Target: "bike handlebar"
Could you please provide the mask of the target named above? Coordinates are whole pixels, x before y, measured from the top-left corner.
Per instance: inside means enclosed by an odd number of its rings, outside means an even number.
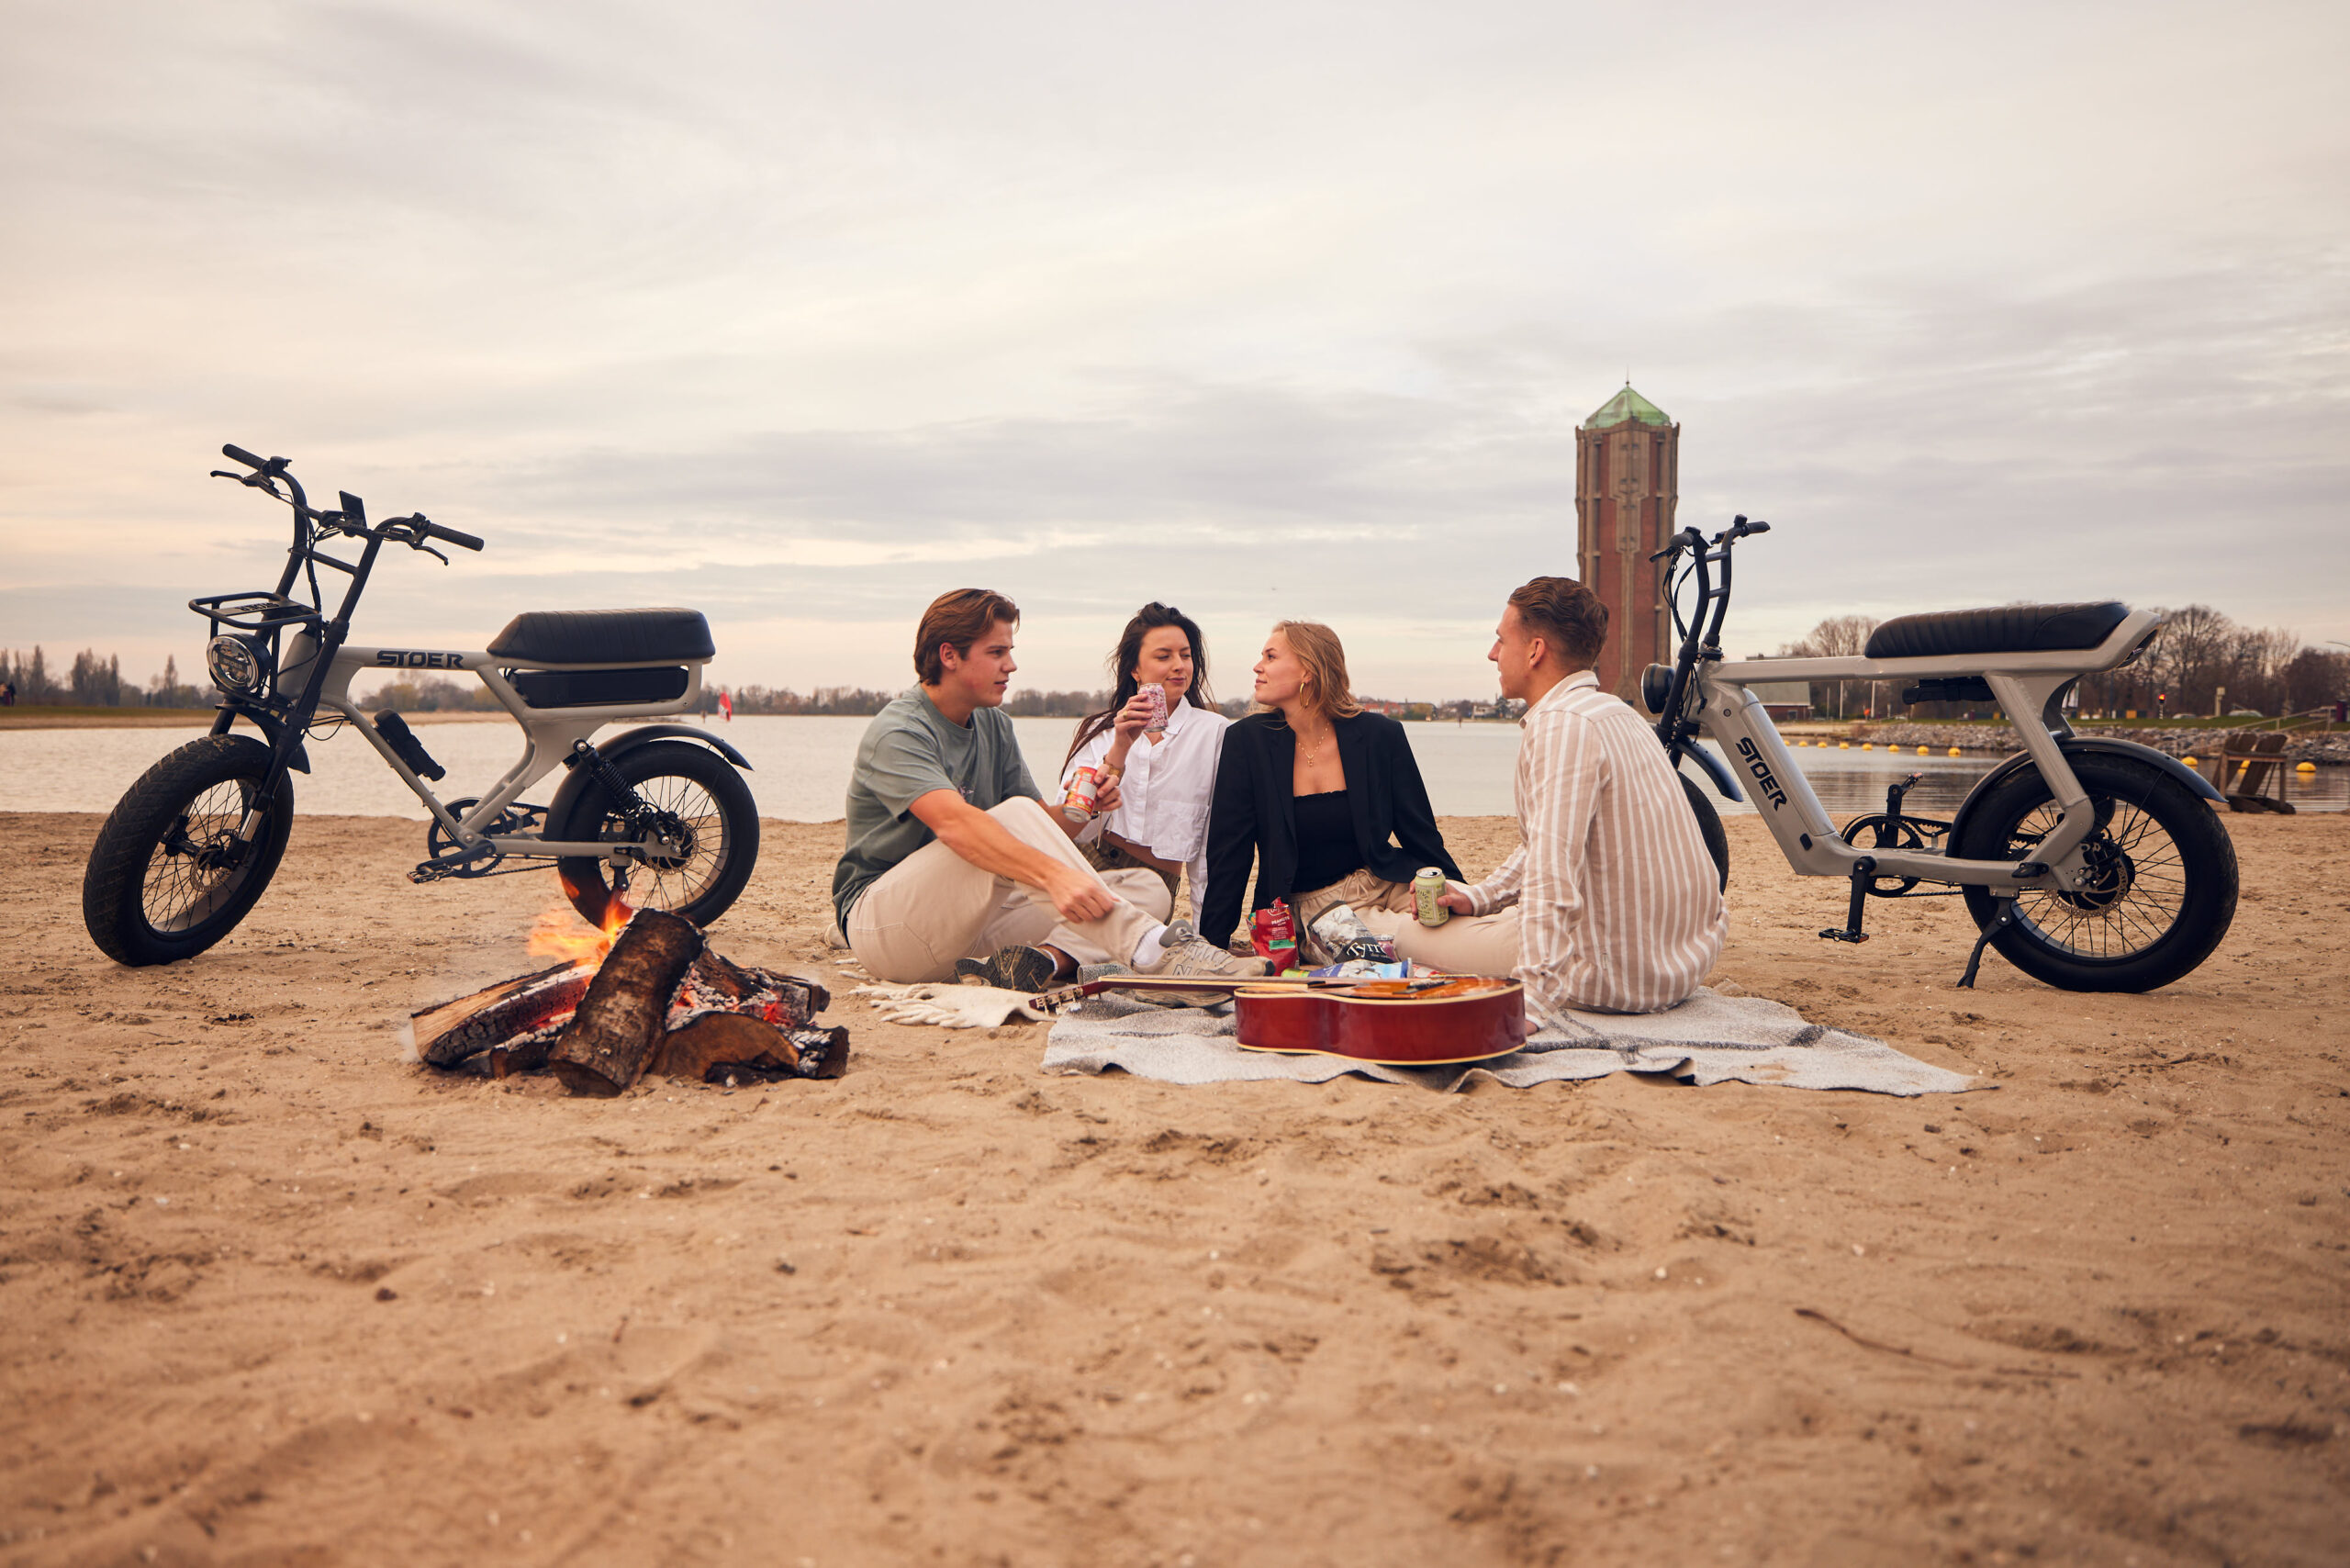
[[[230,459],[254,468],[261,468],[266,465],[263,459],[250,453],[233,443],[225,443],[221,449],[222,454]]]
[[[411,521],[417,532],[421,536],[438,539],[457,547],[475,552],[481,552],[485,547],[485,542],[480,538],[432,522],[421,514],[416,514]]]

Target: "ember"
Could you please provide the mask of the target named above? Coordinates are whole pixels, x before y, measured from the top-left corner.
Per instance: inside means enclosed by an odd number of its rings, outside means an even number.
[[[565,931],[544,917],[532,937],[533,955],[563,955],[570,960],[420,1011],[402,1033],[419,1059],[437,1069],[498,1078],[551,1068],[575,1094],[615,1096],[643,1075],[694,1077],[707,1081],[839,1077],[846,1068],[847,1030],[811,1022],[829,1005],[829,992],[814,982],[733,962],[703,948],[700,934],[688,923],[660,912],[618,909],[603,933]]]

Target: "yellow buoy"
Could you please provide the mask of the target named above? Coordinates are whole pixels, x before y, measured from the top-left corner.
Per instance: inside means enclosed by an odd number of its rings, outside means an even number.
[[[1870,751],[1874,749],[1874,744],[1870,743],[1864,742],[1860,749],[1866,751]]]
[[[1920,744],[1916,749],[1916,755],[1920,756],[1925,756],[1929,755],[1929,747]]]
[[[2181,757],[2182,764],[2189,767],[2194,767],[2199,766],[2199,759],[2191,754]]]
[[[1847,741],[1839,742],[1839,749],[1851,749],[1851,743]]]
[[[2312,762],[2304,760],[2297,764],[2295,771],[2299,773],[2314,774],[2317,770],[2316,765]]]
[[[1954,745],[1948,748],[1947,755],[1954,757],[1961,756],[1961,749]]]

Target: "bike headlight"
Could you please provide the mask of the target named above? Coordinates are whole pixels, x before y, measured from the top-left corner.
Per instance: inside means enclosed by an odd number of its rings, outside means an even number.
[[[213,682],[223,691],[242,695],[257,694],[263,684],[264,662],[259,651],[244,640],[234,636],[223,634],[213,638],[207,647],[207,666]]]
[[[1673,666],[1652,664],[1644,668],[1640,685],[1643,702],[1651,712],[1662,717],[1670,695],[1675,670]]]

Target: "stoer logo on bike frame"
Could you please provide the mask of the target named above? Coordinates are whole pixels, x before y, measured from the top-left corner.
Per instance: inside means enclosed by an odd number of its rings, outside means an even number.
[[[1739,749],[1762,790],[1768,796],[1775,809],[1785,807],[1787,800],[1767,762],[1762,758],[1751,738],[1740,737]]]
[[[451,652],[383,649],[378,651],[375,662],[379,667],[442,668],[455,669],[464,667],[464,654]]]

